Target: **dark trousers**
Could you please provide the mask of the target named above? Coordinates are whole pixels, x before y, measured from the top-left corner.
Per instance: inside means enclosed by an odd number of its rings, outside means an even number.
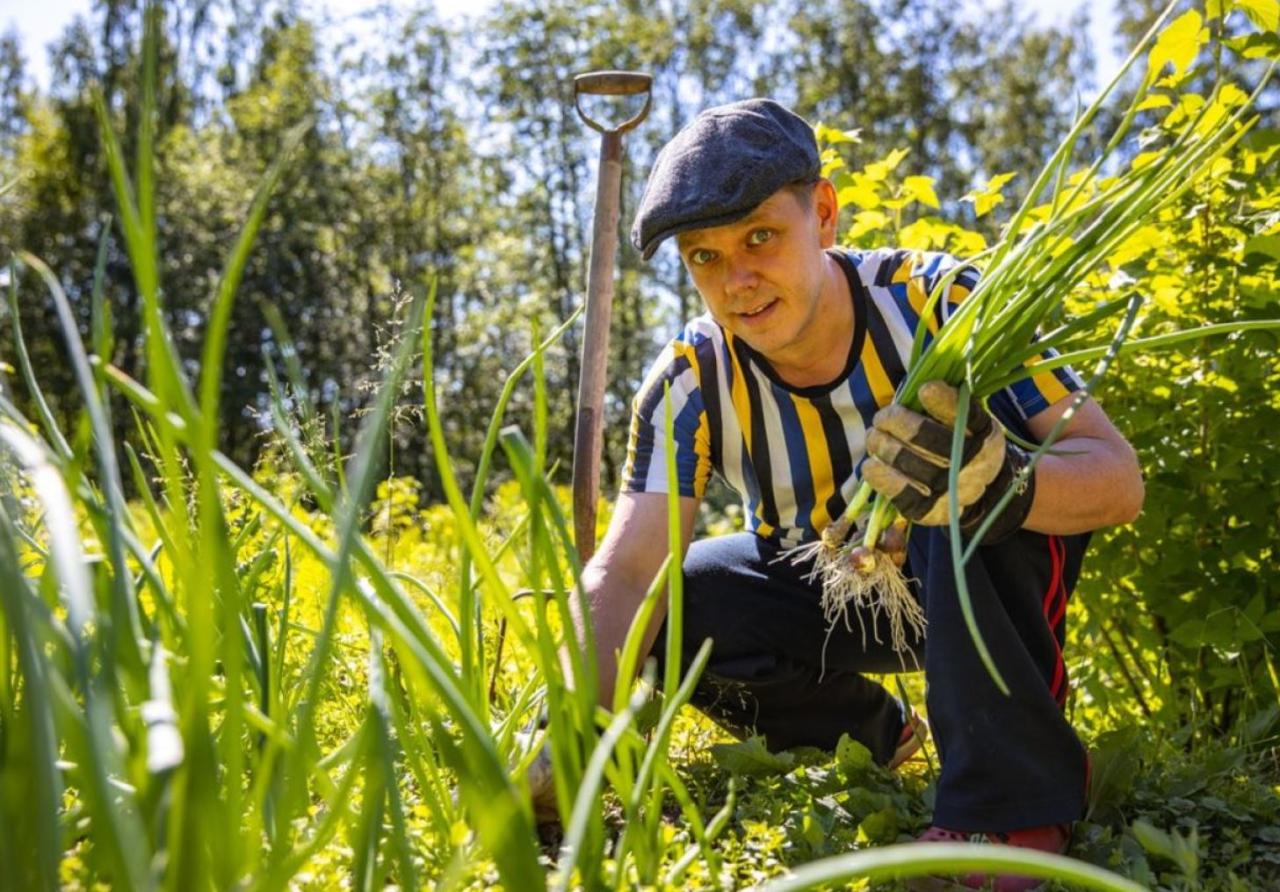
[[[1066,603],[1078,573],[1088,536],[1059,537],[1021,531],[1001,544],[980,548],[967,569],[967,583],[980,632],[1011,694],[1001,694],[982,663],[962,617],[945,529],[917,527],[911,531],[905,571],[927,614],[926,642],[914,641],[913,654],[926,673],[928,717],[942,763],[934,819],[936,825],[968,832],[998,832],[1073,821],[1083,812],[1087,771],[1085,750],[1061,712],[1068,686],[1062,655]],[[883,616],[877,642],[870,615],[864,616],[866,640],[855,616],[829,633],[820,605],[821,585],[805,581],[808,565],[792,566],[767,539],[746,532],[694,542],[685,558],[683,659],[687,663],[705,638],[713,639],[712,655],[691,702],[735,735],[762,734],[774,751],[803,744],[832,749],[843,732],[865,744],[882,764],[891,757],[905,722],[901,703],[863,673],[900,672],[903,663],[891,647]],[[661,664],[666,634],[665,625],[653,649]]]

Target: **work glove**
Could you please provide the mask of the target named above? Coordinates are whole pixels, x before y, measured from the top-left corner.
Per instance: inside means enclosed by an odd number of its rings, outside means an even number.
[[[866,441],[868,457],[863,467],[863,479],[875,490],[889,498],[900,514],[921,525],[938,526],[950,523],[948,489],[951,445],[958,406],[958,391],[943,381],[930,381],[921,386],[918,397],[928,416],[894,403],[876,413]],[[1017,492],[984,537],[983,545],[1000,541],[1022,527],[1034,499],[1034,476],[1019,474],[1028,464],[1029,455],[1005,439],[1002,430],[977,399],[970,399],[957,493],[961,530],[971,534],[1013,483]]]
[[[536,822],[539,826],[559,822],[549,741],[544,741],[537,754],[527,769],[525,775],[529,785],[531,799]],[[532,732],[517,732],[517,736],[523,739],[526,745]]]

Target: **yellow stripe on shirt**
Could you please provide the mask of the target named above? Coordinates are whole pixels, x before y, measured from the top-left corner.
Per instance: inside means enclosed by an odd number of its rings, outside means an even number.
[[[926,280],[920,276],[910,277],[907,283],[907,294],[909,303],[917,316],[923,318],[925,314],[925,308],[929,296],[926,292],[924,286]],[[931,312],[927,318],[927,327],[931,333],[936,334],[938,329],[937,316]]]
[[[1070,391],[1059,381],[1052,371],[1046,371],[1032,377],[1032,381],[1045,399],[1047,404],[1051,405],[1070,395]],[[1028,359],[1028,363],[1036,361]]]
[[[867,337],[864,342],[862,352],[861,359],[866,376],[877,406],[882,407],[886,406],[891,402],[895,392],[895,388],[889,378],[871,337]]]
[[[707,412],[703,410],[699,417],[699,426],[695,436],[694,446],[697,457],[694,484],[694,493],[697,498],[702,498],[713,472],[713,465],[710,444],[710,430]]]
[[[815,503],[810,515],[810,522],[815,530],[822,531],[831,520],[825,503],[834,490],[833,471],[825,433],[817,410],[810,400],[799,398],[793,393],[791,398],[803,432]]]
[[[891,283],[898,284],[905,283],[909,281],[913,278],[915,269],[922,263],[924,258],[922,253],[915,251],[907,255],[898,265],[893,272],[891,279]]]
[[[739,365],[733,336],[726,331],[725,336],[732,367],[731,397],[748,455],[750,455],[752,447],[752,423],[750,403],[745,376],[748,372]]]

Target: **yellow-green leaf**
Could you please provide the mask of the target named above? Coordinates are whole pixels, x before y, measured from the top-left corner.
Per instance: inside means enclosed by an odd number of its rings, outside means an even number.
[[[1135,156],[1131,164],[1132,169],[1136,171],[1144,168],[1155,162],[1160,156],[1160,152],[1143,152]]]
[[[985,193],[974,197],[974,203],[976,216],[981,217],[990,212],[994,207],[1003,202],[1004,196],[998,193]]]
[[[882,160],[866,165],[864,171],[867,176],[876,181],[882,181],[888,177],[909,153],[909,149],[894,149]]]
[[[968,257],[979,253],[988,247],[986,240],[982,234],[970,231],[957,226],[952,226],[949,235],[950,243],[948,249],[954,254],[960,257]]]
[[[1167,107],[1172,105],[1172,100],[1167,94],[1149,94],[1136,107],[1138,111]]]
[[[1189,10],[1172,22],[1160,33],[1148,57],[1149,71],[1158,74],[1168,65],[1172,65],[1176,74],[1183,74],[1193,61],[1200,48],[1208,39],[1208,30],[1202,27],[1202,18],[1196,10]]]
[[[903,195],[935,209],[941,207],[933,188],[933,178],[925,176],[907,176],[903,182]]]
[[[1252,254],[1261,254],[1280,260],[1280,234],[1276,235],[1258,235],[1250,237],[1245,243],[1243,250],[1243,257]]]
[[[1251,33],[1243,37],[1231,38],[1222,41],[1226,45],[1246,59],[1275,58],[1280,58],[1280,35],[1273,31]]]
[[[884,213],[874,210],[866,210],[855,214],[853,223],[845,235],[849,241],[855,240],[868,233],[883,229],[889,223],[889,218]]]
[[[873,209],[880,206],[882,202],[882,198],[877,190],[875,181],[863,174],[855,174],[850,177],[849,184],[838,191],[837,197],[840,204],[855,204],[867,209]]]
[[[1249,97],[1247,93],[1236,85],[1232,83],[1226,83],[1222,87],[1217,96],[1217,101],[1230,108],[1238,107],[1246,103]]]
[[[772,753],[764,746],[763,739],[758,737],[751,737],[744,741],[726,744],[716,744],[711,747],[711,756],[720,767],[736,774],[754,777],[766,777],[785,773],[793,767],[795,760],[794,754],[788,752]]]
[[[820,144],[833,145],[848,143],[860,143],[860,129],[839,130],[819,122],[814,127],[815,137]]]
[[[828,148],[823,150],[821,157],[822,164],[820,173],[822,177],[829,178],[833,172],[845,167],[845,162],[835,149]]]
[[[1274,31],[1280,28],[1280,4],[1275,0],[1235,0],[1235,6],[1241,9],[1254,25],[1262,31]]]
[[[946,236],[946,232],[940,230],[926,218],[922,218],[900,229],[897,235],[897,243],[900,247],[912,250],[929,250],[939,246]]]
[[[1130,262],[1165,244],[1166,238],[1164,230],[1157,226],[1149,225],[1139,228],[1119,245],[1107,258],[1112,267],[1117,267]]]
[[[981,217],[1003,201],[1003,197],[1000,191],[1007,183],[1015,177],[1017,173],[1003,173],[993,177],[983,186],[963,196],[961,200],[973,202],[976,216]]]
[[[1162,122],[1162,126],[1167,129],[1172,130],[1196,115],[1205,104],[1205,98],[1199,94],[1187,92],[1179,96],[1177,104],[1171,109]]]

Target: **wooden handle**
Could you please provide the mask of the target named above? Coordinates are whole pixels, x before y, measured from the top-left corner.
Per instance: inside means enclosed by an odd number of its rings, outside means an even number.
[[[575,92],[600,95],[633,95],[648,91],[652,84],[652,75],[628,71],[597,71],[574,76]]]
[[[644,73],[627,71],[597,71],[574,76],[574,101],[579,115],[586,124],[601,134],[612,133],[620,134],[631,130],[647,117],[652,101],[652,76]],[[624,96],[641,94],[645,96],[644,104],[638,113],[617,126],[610,127],[588,115],[582,104],[582,95],[599,95]]]

